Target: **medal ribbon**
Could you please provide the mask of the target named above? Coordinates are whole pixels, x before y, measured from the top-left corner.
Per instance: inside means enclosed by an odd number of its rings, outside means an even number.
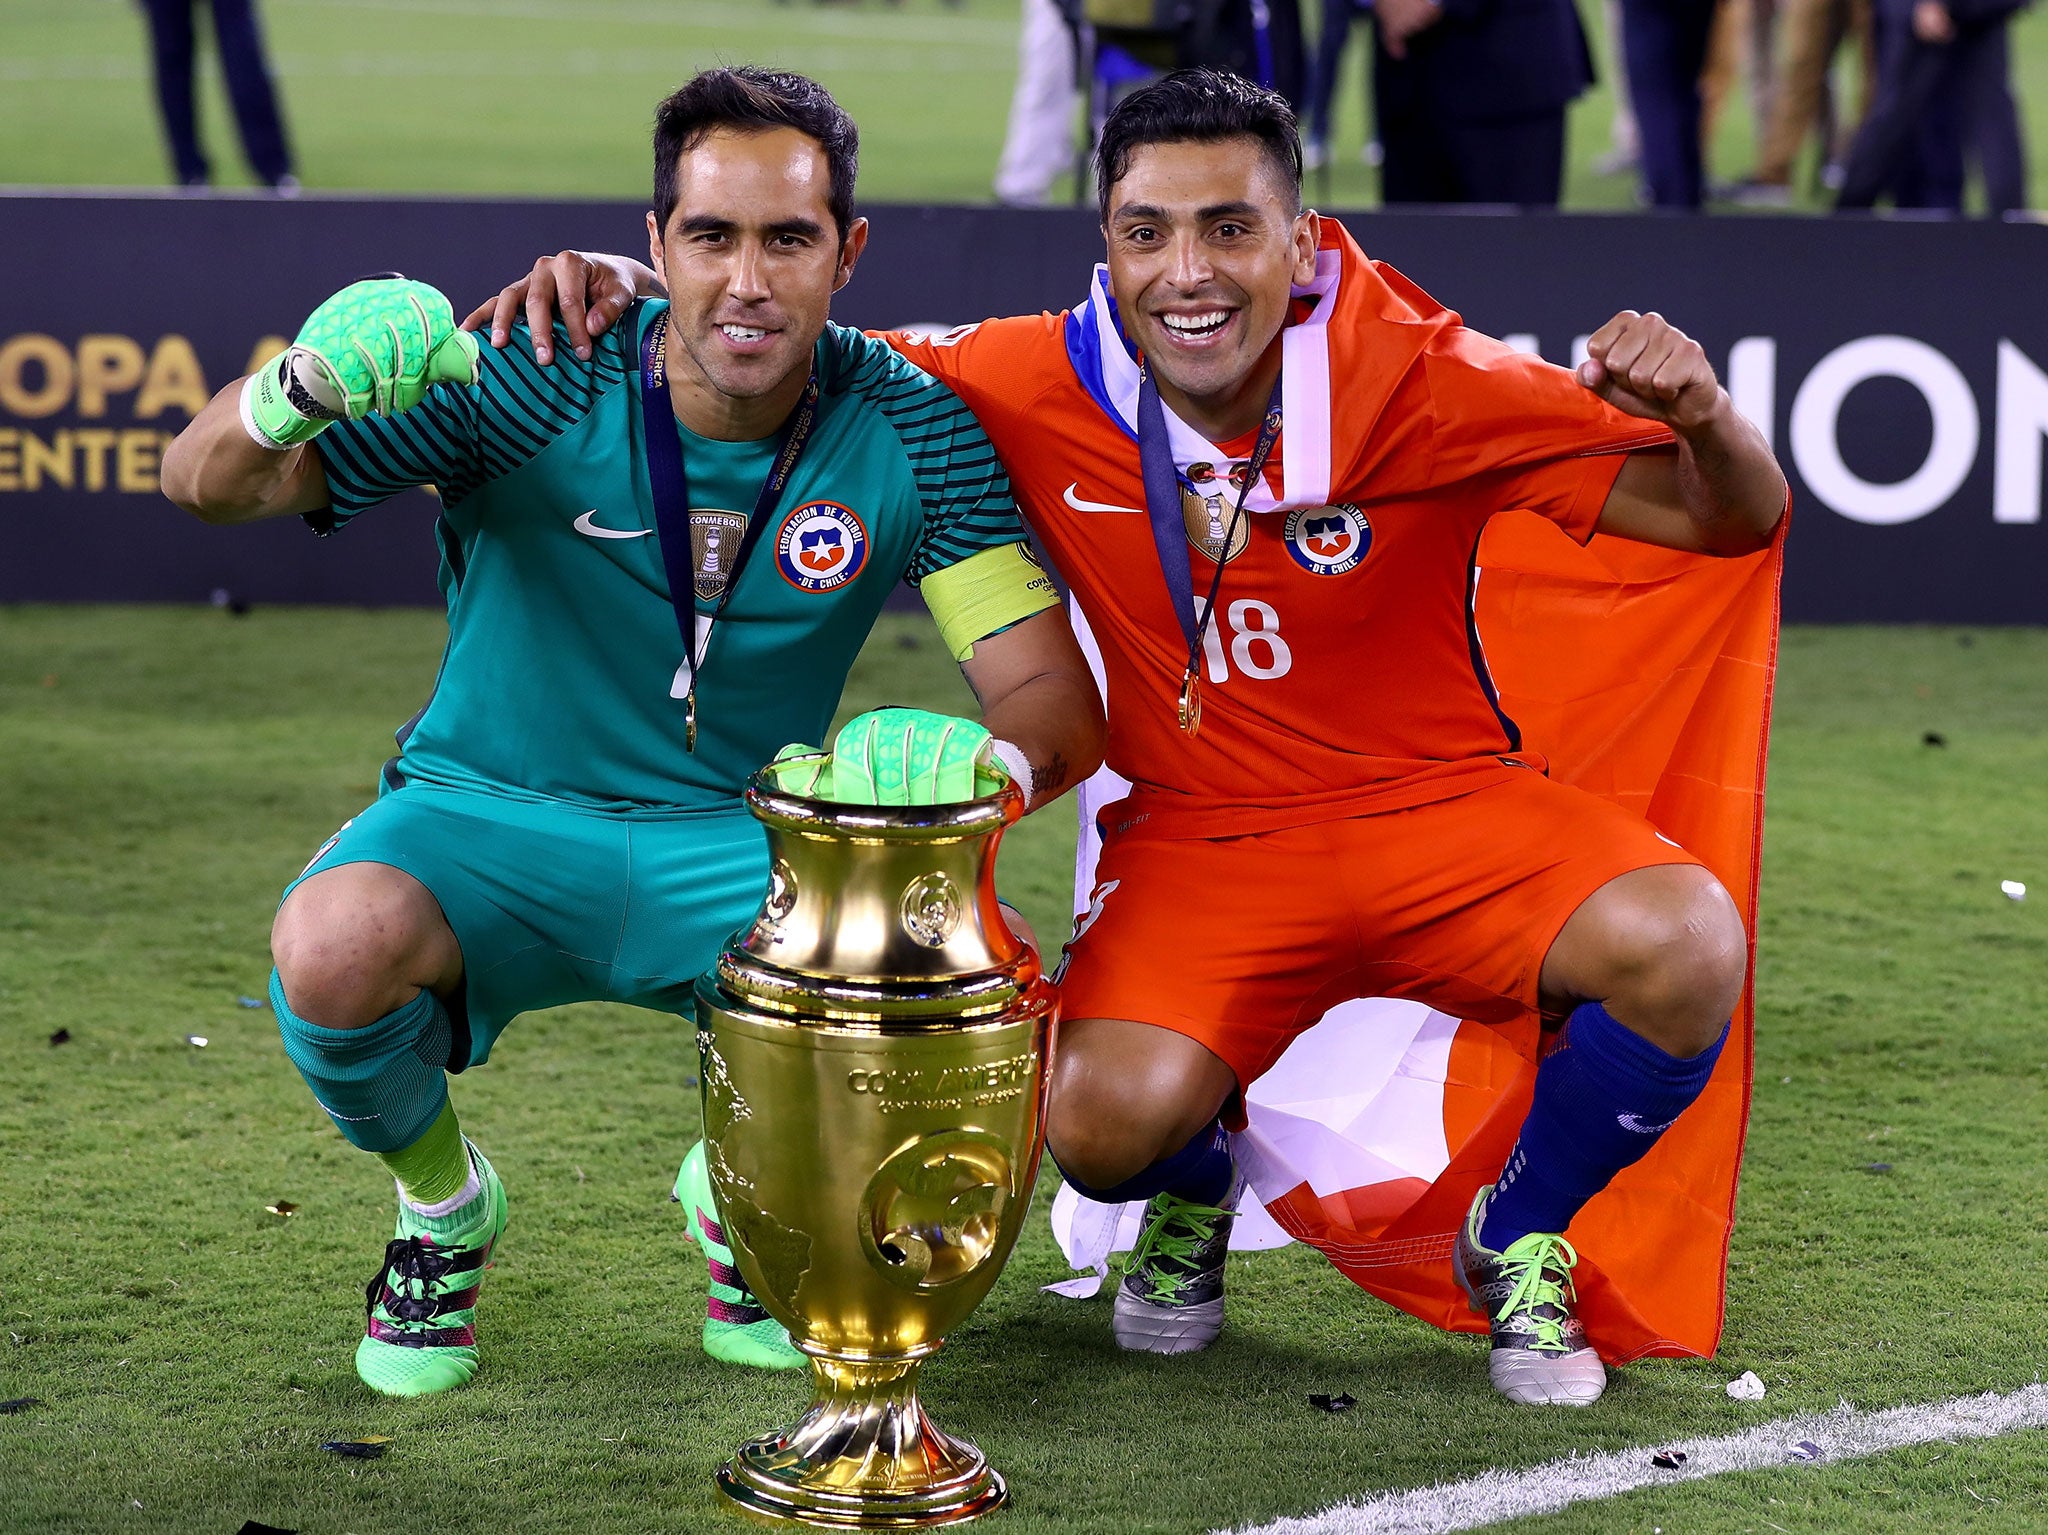
[[[696,685],[702,660],[708,660],[710,637],[777,507],[814,426],[821,389],[814,363],[799,403],[779,432],[774,460],[748,520],[736,555],[708,622],[704,658],[697,654],[691,506],[682,448],[668,391],[665,344],[670,312],[665,310],[651,322],[642,344],[641,369],[644,449],[655,514],[656,532],[688,670],[686,697],[686,749],[694,751],[696,736]]]
[[[1181,498],[1183,481],[1174,462],[1163,405],[1148,366],[1141,365],[1137,415],[1141,465],[1147,510],[1158,560],[1171,602],[1189,647],[1176,708],[1181,728],[1191,737],[1198,731],[1200,714],[1198,667],[1203,640],[1212,618],[1224,569],[1242,519],[1249,490],[1260,477],[1281,430],[1281,382],[1277,377],[1216,562],[1216,570],[1198,621],[1194,605],[1190,555]]]

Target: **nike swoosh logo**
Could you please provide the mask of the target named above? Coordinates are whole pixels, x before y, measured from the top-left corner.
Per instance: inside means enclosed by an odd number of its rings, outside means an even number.
[[[1077,495],[1078,481],[1068,487],[1064,493],[1064,502],[1076,511],[1089,512],[1125,513],[1133,515],[1146,515],[1141,509],[1118,504],[1097,502],[1084,499]]]
[[[577,531],[591,537],[605,539],[626,539],[648,536],[653,529],[619,530],[604,528],[595,524],[596,510],[592,509],[579,516],[573,524]]]
[[[1627,1113],[1617,1115],[1617,1122],[1625,1129],[1642,1134],[1657,1134],[1669,1129],[1677,1121],[1673,1120],[1661,1125],[1643,1124],[1638,1115]]]

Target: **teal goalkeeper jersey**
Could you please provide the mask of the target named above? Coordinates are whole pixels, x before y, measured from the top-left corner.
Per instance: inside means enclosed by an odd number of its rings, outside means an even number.
[[[315,440],[329,485],[333,526],[413,485],[435,485],[443,502],[439,533],[450,636],[431,701],[400,738],[386,783],[417,781],[542,797],[628,814],[729,807],[749,776],[788,742],[822,743],[849,670],[891,588],[1024,537],[1007,477],[982,431],[956,396],[880,342],[830,324],[815,349],[822,395],[810,439],[712,633],[697,681],[698,744],[687,752],[679,670],[685,658],[655,524],[643,446],[638,341],[664,302],[641,302],[580,360],[559,331],[553,367],[537,366],[523,324],[502,351],[484,347],[479,386],[439,385],[409,412],[335,424]],[[677,425],[690,484],[699,630],[769,470],[774,443],[714,443]]]

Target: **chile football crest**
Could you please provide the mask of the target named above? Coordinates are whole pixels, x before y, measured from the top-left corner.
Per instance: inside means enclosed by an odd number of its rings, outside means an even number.
[[[1368,519],[1356,505],[1342,504],[1298,509],[1288,514],[1284,527],[1284,540],[1291,556],[1301,567],[1317,575],[1339,575],[1356,567],[1368,553],[1373,536]]]
[[[855,579],[866,561],[869,545],[868,535],[859,518],[848,508],[836,503],[821,501],[799,506],[786,516],[777,535],[777,561],[784,579],[801,590],[812,592],[831,591]]]

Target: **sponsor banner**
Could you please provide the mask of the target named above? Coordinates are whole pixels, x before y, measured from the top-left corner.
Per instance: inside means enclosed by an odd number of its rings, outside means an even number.
[[[2025,224],[1723,216],[1521,215],[1453,211],[1360,214],[1346,219],[1363,245],[1486,330],[1563,364],[1574,361],[1585,337],[1619,308],[1656,309],[1702,341],[1739,407],[1767,431],[1792,480],[1798,510],[1788,554],[1786,617],[1806,621],[2045,622],[2042,442],[2048,431],[2048,311],[2020,302],[2048,260],[2048,229]],[[645,249],[644,210],[635,204],[304,198],[0,195],[12,278],[0,293],[0,600],[203,600],[218,589],[252,602],[436,603],[432,498],[410,493],[325,541],[291,521],[250,528],[205,528],[162,501],[155,484],[162,448],[214,392],[277,351],[319,300],[356,277],[394,269],[441,286],[462,312],[554,248]],[[1082,297],[1101,241],[1088,211],[874,207],[872,243],[834,313],[849,324],[943,329],[992,314],[1060,308]],[[1294,557],[1317,572],[1336,571],[1371,539],[1368,507],[1288,532]],[[831,580],[865,543],[819,524],[787,560],[792,579]]]

